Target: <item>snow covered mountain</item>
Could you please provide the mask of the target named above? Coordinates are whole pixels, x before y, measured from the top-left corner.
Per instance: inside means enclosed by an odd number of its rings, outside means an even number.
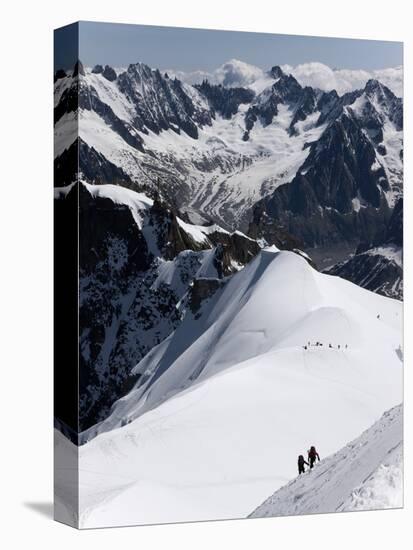
[[[275,65],[263,78],[253,76],[248,86],[236,85],[240,80],[234,77],[217,86],[207,82],[191,86],[138,62],[122,71],[100,66],[90,69],[78,65],[72,73],[56,73],[55,91],[56,177],[58,185],[69,184],[77,175],[63,176],[72,160],[78,156],[81,176],[90,183],[117,183],[133,189],[156,188],[171,205],[179,205],[194,220],[207,216],[227,228],[247,229],[257,205],[279,226],[303,242],[306,247],[347,244],[357,246],[366,230],[370,241],[387,221],[402,189],[402,100],[376,80],[370,80],[363,89],[339,96],[335,91],[325,92],[302,84]]]
[[[272,492],[296,476],[296,456],[314,441],[325,456],[336,452],[370,426],[388,409],[401,402],[402,396],[401,332],[402,303],[370,292],[342,279],[318,273],[296,254],[268,249],[262,251],[244,268],[225,280],[209,279],[216,284],[208,286],[208,296],[200,303],[190,297],[185,305],[185,315],[176,330],[139,362],[133,373],[142,375],[128,394],[114,404],[109,418],[80,435],[84,445],[79,448],[80,522],[82,527],[245,517]],[[64,475],[61,471],[64,492]]]
[[[402,268],[403,224],[403,102],[379,81],[371,79],[361,88],[341,95],[304,84],[278,65],[261,75],[242,63],[231,62],[218,84],[204,79],[193,86],[139,62],[119,71],[106,65],[87,69],[79,62],[71,72],[58,71],[55,76],[55,175],[56,249],[62,260],[68,249],[68,223],[78,222],[79,314],[79,413],[75,427],[58,418],[55,426],[72,441],[57,435],[57,452],[73,452],[73,443],[79,446],[80,501],[61,513],[79,517],[82,527],[243,517],[296,475],[296,456],[314,442],[325,457],[340,450],[402,399]],[[334,250],[326,272],[319,273],[306,251],[325,260],[327,249]],[[377,462],[373,475],[358,492],[363,495],[384,478]],[[64,472],[57,473],[58,494],[74,493]],[[331,460],[339,483],[346,477],[332,456]],[[358,446],[344,450],[358,465]],[[400,453],[396,450],[387,466],[398,468]],[[354,490],[365,467],[354,470]],[[57,402],[66,392],[64,385],[56,391]]]
[[[272,195],[263,199],[261,208],[274,220],[292,234],[302,239],[308,247],[315,247],[353,242],[356,246],[362,240],[375,240],[389,220],[393,207],[402,193],[402,102],[377,81],[369,81],[363,90],[347,94],[338,99],[334,93],[323,95],[317,107],[321,112],[318,122],[326,125],[320,138],[308,148],[308,155],[291,181],[276,188]],[[312,98],[306,108],[311,110]]]
[[[403,409],[400,405],[387,412],[371,427],[341,450],[317,463],[313,471],[308,471],[277,491],[253,512],[249,517],[254,518],[349,511],[374,510],[390,508],[399,508],[403,506]]]
[[[239,232],[230,233],[215,225],[197,226],[185,222],[158,199],[152,200],[145,195],[119,186],[109,185],[93,186],[84,182],[55,189],[56,205],[56,217],[62,220],[69,219],[74,207],[79,211],[79,317],[80,344],[79,365],[81,374],[79,386],[79,429],[83,430],[106,418],[113,403],[132,388],[141,375],[130,371],[153,347],[161,342],[179,325],[182,315],[179,305],[197,279],[209,277],[217,281],[240,269],[260,251],[258,243]],[[62,242],[55,243],[64,250],[65,242],[62,234]]]
[[[82,442],[101,432],[113,429],[136,418],[174,395],[231,367],[256,359],[267,361],[271,358],[276,362],[312,366],[334,359],[337,380],[346,375],[339,367],[347,364],[363,374],[360,387],[371,393],[373,386],[370,374],[390,376],[396,388],[397,371],[392,370],[402,366],[397,351],[401,346],[402,305],[395,301],[375,295],[339,278],[318,273],[299,255],[289,252],[279,252],[274,248],[262,250],[244,269],[213,287],[207,299],[200,303],[189,299],[183,320],[173,333],[150,351],[132,371],[142,376],[127,397],[118,401],[107,419],[82,434]],[[363,363],[370,362],[372,345],[376,348],[380,340],[383,344],[381,358],[368,375],[371,367]],[[307,343],[318,342],[322,344],[315,349]],[[336,343],[338,334],[342,339]]]
[[[363,71],[333,69],[317,61],[280,66],[276,58],[264,69],[234,58],[212,71],[200,39],[192,40],[192,30],[165,57],[157,46],[175,37],[165,29],[127,29],[103,25],[103,44],[110,36],[122,46],[90,67],[93,56],[83,38],[99,31],[85,22],[56,31],[56,63],[65,65],[54,74],[55,453],[56,518],[81,528],[254,517],[400,506],[402,489],[403,295],[403,67]],[[323,458],[313,471],[297,478],[297,457],[314,444]],[[60,47],[72,32],[82,51],[69,62]],[[169,70],[166,65],[189,66],[181,54],[182,44],[192,46],[192,73]],[[307,60],[316,41],[291,37],[293,47]],[[252,59],[247,41],[238,54]],[[401,43],[394,48],[393,59],[401,59]]]

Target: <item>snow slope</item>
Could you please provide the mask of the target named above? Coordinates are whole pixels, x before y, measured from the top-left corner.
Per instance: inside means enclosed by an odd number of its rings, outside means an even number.
[[[252,513],[249,518],[335,512],[340,511],[372,510],[390,508],[399,508],[403,506],[403,410],[401,404],[387,412],[371,427],[341,450],[317,464],[313,471],[308,471],[277,491]]]
[[[402,364],[400,360],[402,303],[373,294],[343,280],[316,272],[298,254],[264,250],[242,270],[234,275],[194,314],[188,309],[185,319],[176,331],[146,356],[136,368],[145,373],[144,382],[115,404],[108,419],[83,436],[87,439],[94,438],[80,448],[80,527],[89,527],[245,517],[270,493],[296,475],[296,456],[314,441],[324,456],[335,452],[377,420],[383,412],[402,400]],[[309,340],[313,345],[306,351],[303,347]]]

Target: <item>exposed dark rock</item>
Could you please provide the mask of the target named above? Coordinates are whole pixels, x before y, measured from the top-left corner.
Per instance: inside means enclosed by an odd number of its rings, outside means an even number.
[[[367,289],[392,298],[403,299],[403,278],[402,257],[403,235],[403,199],[401,198],[396,204],[383,236],[372,241],[361,242],[357,248],[354,256],[331,267],[326,272],[330,274],[339,276]]]
[[[270,77],[271,75],[274,79],[278,79],[284,76],[284,72],[282,70],[279,66],[273,66],[270,71]]]
[[[316,109],[317,101],[316,95],[313,89],[309,87],[302,87],[292,75],[287,75],[282,71],[280,67],[273,67],[270,72],[271,76],[277,79],[271,88],[265,89],[262,93],[258,95],[255,101],[248,110],[245,117],[245,122],[246,132],[243,137],[244,141],[249,140],[249,133],[252,129],[259,118],[264,126],[269,125],[278,114],[278,104],[288,105],[294,114],[289,128],[291,135],[296,132],[295,125],[298,121],[303,120]]]
[[[380,253],[375,249],[371,249],[364,252],[358,253],[353,257],[346,261],[336,265],[326,271],[326,273],[344,278],[362,287],[388,297],[403,300],[403,269],[399,264]]]
[[[251,238],[255,239],[264,238],[267,243],[283,250],[291,250],[304,248],[304,243],[296,237],[290,234],[273,219],[268,216],[262,202],[256,205],[253,211],[253,217],[249,225],[248,234]]]
[[[57,80],[64,78],[66,78],[67,74],[65,73],[67,72],[62,69],[59,69],[55,72],[54,77],[54,82],[55,84]]]
[[[78,181],[78,139],[71,146],[63,151],[62,154],[54,159],[54,187],[61,187],[72,183]]]
[[[213,111],[220,113],[225,118],[229,119],[238,112],[239,105],[249,103],[253,100],[255,94],[252,90],[240,87],[236,88],[226,88],[221,85],[211,85],[208,81],[204,80],[201,85],[196,85],[195,88],[207,98]]]
[[[383,234],[391,213],[382,190],[389,190],[389,183],[382,167],[372,169],[377,155],[372,144],[365,135],[361,126],[353,117],[344,114],[332,123],[319,140],[310,146],[310,152],[302,167],[291,182],[276,189],[271,197],[262,201],[261,206],[272,219],[302,241],[306,248],[344,242],[349,243],[358,241],[362,234],[366,240],[373,241]],[[355,211],[353,200],[363,200],[364,207]]]
[[[137,128],[146,134],[149,129],[158,134],[163,130],[171,129],[179,134],[181,130],[194,139],[198,139],[198,127],[211,124],[212,119],[210,110],[204,109],[195,103],[185,90],[185,86],[177,79],[164,78],[158,70],[153,70],[149,67],[141,63],[129,65],[128,70],[118,75],[117,84],[120,90],[131,102],[135,106],[136,112],[134,123]],[[144,81],[145,86],[141,87]]]
[[[62,94],[58,103],[54,109],[54,120],[55,124],[67,113],[75,112],[79,109],[82,109],[96,112],[106,123],[110,127],[117,133],[131,146],[143,152],[143,140],[135,130],[129,125],[118,117],[109,106],[101,101],[96,91],[92,86],[88,86],[77,78],[73,78],[71,84]]]
[[[137,186],[132,183],[128,175],[120,168],[108,160],[101,154],[96,151],[93,147],[89,147],[82,139],[78,138],[71,146],[63,151],[63,153],[54,160],[54,181],[56,187],[63,186],[82,179],[88,182],[96,184],[116,184],[136,189]]]
[[[97,64],[93,67],[92,72],[92,73],[97,74],[101,74],[103,71],[103,66],[99,64]]]
[[[74,112],[78,109],[79,101],[79,82],[78,78],[73,78],[72,76],[72,81],[69,87],[65,89],[60,97],[60,100],[54,108],[54,124],[56,124],[65,114],[69,113]]]
[[[84,76],[85,74],[84,68],[83,65],[80,60],[76,62],[76,63],[73,70],[72,77],[76,77],[80,74]]]
[[[95,89],[91,86],[87,88],[82,85],[80,88],[78,95],[78,108],[96,112],[106,123],[110,127],[117,133],[131,146],[143,152],[143,140],[136,131],[124,121],[119,118],[108,105],[102,102],[98,96]]]
[[[219,279],[211,279],[198,278],[194,282],[190,290],[189,305],[190,308],[195,317],[196,318],[202,304],[211,297],[215,294],[215,292],[225,284],[225,282]]]
[[[117,76],[117,75],[114,69],[107,65],[106,65],[102,73],[103,77],[105,77],[107,80],[112,82],[116,80]]]
[[[384,241],[386,245],[387,244],[394,244],[401,247],[403,246],[403,198],[400,198],[396,204],[391,217],[388,224]]]

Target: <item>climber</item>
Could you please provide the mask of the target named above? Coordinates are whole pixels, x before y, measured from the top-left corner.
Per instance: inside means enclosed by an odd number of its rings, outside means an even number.
[[[310,466],[308,465],[310,464],[306,461],[305,460],[303,455],[299,455],[298,458],[298,470],[299,474],[305,473],[305,469],[304,465]]]
[[[308,457],[310,469],[312,469],[317,459],[320,461],[320,459],[319,455],[314,446],[311,446],[309,451],[308,452]]]

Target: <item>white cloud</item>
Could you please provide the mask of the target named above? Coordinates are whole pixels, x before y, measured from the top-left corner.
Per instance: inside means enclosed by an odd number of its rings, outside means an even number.
[[[217,81],[226,86],[248,86],[260,78],[262,78],[264,74],[263,70],[257,67],[235,59],[232,59],[225,63],[214,72]]]
[[[171,76],[175,76],[184,82],[191,84],[199,83],[206,79],[213,84],[222,84],[229,87],[244,86],[248,86],[264,76],[264,71],[260,68],[235,59],[231,59],[212,72],[198,71],[187,72],[170,70],[166,72]]]
[[[286,65],[281,66],[284,72],[291,74],[303,85],[311,86],[326,91],[334,89],[341,95],[349,91],[362,88],[370,78],[376,78],[386,85],[399,97],[403,97],[403,67],[388,68],[374,71],[361,70],[333,69],[321,62],[308,62],[296,66]],[[205,78],[214,84],[222,84],[226,86],[249,86],[259,92],[265,86],[271,84],[265,72],[260,68],[235,59],[231,59],[212,72],[201,71],[185,72],[171,70],[167,71],[170,76],[174,76],[189,84],[201,83]]]
[[[326,91],[334,89],[341,95],[352,90],[363,88],[368,80],[372,78],[376,78],[391,89],[400,98],[403,94],[403,71],[402,67],[398,67],[372,71],[360,70],[336,69],[332,69],[326,65],[318,62],[310,62],[293,67],[289,65],[282,66],[283,71],[291,74],[303,85],[311,86]]]

